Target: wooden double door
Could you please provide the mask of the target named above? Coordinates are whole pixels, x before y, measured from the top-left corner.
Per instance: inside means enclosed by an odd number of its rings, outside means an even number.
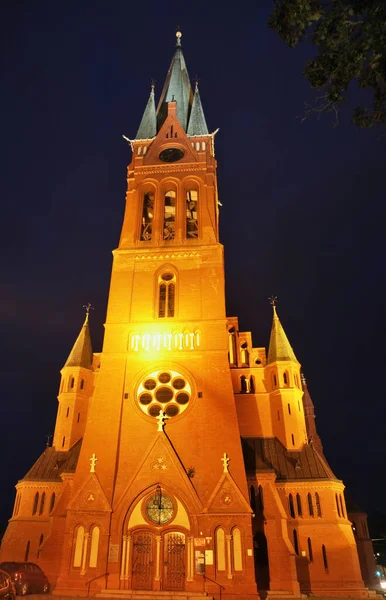
[[[151,590],[157,587],[157,581],[162,590],[173,590],[177,591],[185,589],[185,564],[186,560],[185,537],[184,533],[173,531],[168,531],[161,535],[158,535],[150,531],[143,530],[134,533],[132,539],[132,588],[140,590]]]

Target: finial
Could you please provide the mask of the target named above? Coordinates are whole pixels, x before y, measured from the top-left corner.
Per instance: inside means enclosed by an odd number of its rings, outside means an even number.
[[[153,79],[151,79],[151,91],[154,95],[155,85],[155,80]]]
[[[90,310],[94,310],[94,308],[91,304],[91,303],[86,304],[88,305],[82,305],[82,307],[86,309],[86,316],[84,324],[85,326],[88,322]]]
[[[169,418],[161,409],[157,418],[156,416],[156,419],[158,423],[158,427],[157,431],[159,432],[163,432],[163,428],[165,424],[164,421]]]
[[[95,473],[95,468],[97,460],[98,460],[94,452],[92,456],[90,459],[89,458],[91,464],[90,469],[90,473]]]
[[[273,309],[274,317],[277,317],[276,309],[277,301],[277,296],[272,296],[268,298],[268,299]]]
[[[197,75],[196,74],[195,81],[195,93],[199,92],[198,91],[198,86],[199,80]]]
[[[50,446],[50,442],[52,438],[52,434],[47,434],[46,437],[46,446],[48,447]]]
[[[230,459],[229,458],[225,452],[224,452],[223,456],[221,459],[221,460],[223,464],[223,472],[226,473],[228,472],[228,467]]]
[[[181,46],[181,40],[182,34],[178,25],[177,27],[176,36],[177,40],[176,42],[176,46]]]

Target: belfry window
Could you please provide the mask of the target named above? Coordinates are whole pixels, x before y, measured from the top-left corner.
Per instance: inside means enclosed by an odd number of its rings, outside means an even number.
[[[322,545],[322,553],[324,565],[325,570],[327,571],[328,569],[328,565],[327,554],[325,545]]]
[[[313,562],[313,558],[312,543],[310,538],[308,536],[307,542],[308,546],[309,560],[311,562]]]
[[[150,241],[152,238],[152,228],[154,213],[154,194],[150,192],[144,193],[143,204],[142,216],[141,233],[141,241]]]
[[[321,507],[320,498],[318,493],[316,491],[315,495],[316,513],[318,517],[320,517],[322,516]]]
[[[292,494],[289,494],[289,508],[290,516],[293,518],[295,518],[295,512],[293,498]]]
[[[301,498],[299,494],[299,493],[296,494],[296,498],[297,508],[298,516],[302,516],[302,507]]]
[[[55,504],[55,502],[56,496],[54,491],[51,496],[51,499],[49,512],[51,513],[54,508]]]
[[[298,537],[297,532],[294,528],[293,533],[293,538],[294,548],[296,555],[299,555],[299,550]]]
[[[187,190],[186,195],[186,237],[189,239],[198,237],[198,194],[197,190]]]
[[[39,515],[42,515],[44,511],[45,503],[45,497],[46,495],[44,491],[42,494],[40,506],[39,513]]]
[[[165,193],[164,202],[164,219],[163,240],[171,240],[175,238],[175,229],[176,207],[176,195],[175,191],[171,190]]]
[[[159,276],[158,281],[158,317],[163,318],[167,317],[169,318],[175,316],[175,298],[176,276],[170,272],[166,272]]]
[[[36,492],[34,498],[32,513],[32,515],[35,515],[37,511],[39,499],[39,494],[40,493]]]
[[[309,515],[310,517],[314,517],[314,510],[313,506],[312,497],[310,493],[308,493],[307,496],[308,503]]]

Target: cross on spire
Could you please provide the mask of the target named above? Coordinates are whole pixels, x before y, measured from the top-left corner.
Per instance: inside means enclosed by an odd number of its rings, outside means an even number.
[[[91,304],[90,302],[82,306],[84,309],[85,307],[86,313],[85,324],[89,323],[88,322],[90,310],[94,310],[94,308]]]
[[[95,473],[95,469],[97,460],[98,460],[94,452],[92,456],[90,459],[89,458],[91,464],[90,469],[90,473]]]
[[[157,431],[159,432],[163,432],[163,428],[165,424],[164,421],[169,418],[161,409],[157,418],[156,416],[156,420],[158,424],[158,428]]]

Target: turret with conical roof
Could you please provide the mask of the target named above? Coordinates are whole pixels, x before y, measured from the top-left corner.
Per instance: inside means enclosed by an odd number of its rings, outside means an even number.
[[[267,365],[275,361],[292,361],[298,363],[295,355],[278,316],[275,304],[273,304],[273,319],[267,361]]]
[[[87,415],[89,399],[93,390],[93,356],[89,324],[89,311],[92,305],[86,305],[86,317],[84,323],[61,372],[62,376],[58,398],[59,403],[53,443],[57,450],[68,450],[83,436]]]
[[[136,136],[136,140],[145,139],[151,139],[155,136],[157,132],[156,115],[155,102],[154,85],[152,85],[150,94],[149,99],[147,104],[139,127]]]

